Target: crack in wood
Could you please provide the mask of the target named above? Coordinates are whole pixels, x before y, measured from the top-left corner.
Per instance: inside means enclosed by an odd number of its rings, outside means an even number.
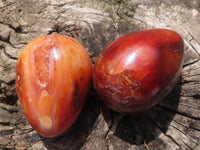
[[[11,56],[11,55],[7,53],[5,47],[1,46],[0,49],[3,49],[4,54],[9,58],[12,59],[17,60],[19,58],[17,57]]]
[[[158,124],[150,117],[146,115],[147,118],[160,130],[163,134],[164,135],[172,140],[176,146],[177,145],[179,148],[180,146],[180,144],[175,141],[177,140],[173,139],[170,135],[167,135],[165,131],[161,128],[159,124]]]
[[[185,136],[191,141],[197,145],[198,145],[198,142],[194,141],[192,138],[188,136],[188,133],[186,133],[179,128],[170,124],[170,126],[171,126],[180,132]],[[181,124],[176,121],[173,121],[176,123],[182,126],[187,129],[190,129],[186,127],[185,127]]]
[[[199,109],[198,105],[197,107],[190,106],[186,104],[181,103],[178,105],[184,106],[188,108],[190,108],[194,109],[195,112],[195,108],[197,110],[199,110]]]
[[[190,63],[183,65],[183,69],[196,63],[199,62],[200,59],[198,57],[198,59]]]
[[[200,118],[198,117],[191,116],[185,113],[174,110],[167,107],[165,107],[161,105],[157,104],[159,105],[157,106],[168,111],[172,113],[181,115],[192,119],[199,120],[200,120]]]
[[[182,146],[170,135],[165,134],[165,136],[167,136],[169,138],[180,148]]]
[[[17,1],[16,0],[15,2],[8,4],[2,7],[0,7],[0,9],[3,9],[17,3]]]

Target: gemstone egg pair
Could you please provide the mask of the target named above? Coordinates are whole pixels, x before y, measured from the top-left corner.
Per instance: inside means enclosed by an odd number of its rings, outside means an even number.
[[[24,113],[28,121],[37,132],[42,135],[48,137],[53,137],[58,136],[65,132],[76,120],[79,115],[87,96],[89,89],[92,76],[93,78],[93,83],[96,91],[106,105],[115,110],[124,113],[137,113],[148,109],[153,106],[165,97],[173,88],[179,76],[181,70],[183,57],[184,47],[183,41],[180,35],[173,31],[165,29],[151,29],[137,32],[125,35],[114,41],[100,53],[92,70],[92,64],[89,55],[82,45],[76,40],[70,37],[62,35],[48,35],[37,38],[30,42],[22,51],[18,59],[16,73],[16,87],[18,96]]]

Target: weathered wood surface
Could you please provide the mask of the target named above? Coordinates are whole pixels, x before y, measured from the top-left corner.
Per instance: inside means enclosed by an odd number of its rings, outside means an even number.
[[[41,150],[45,149],[54,150],[79,150],[138,150],[142,149],[159,150],[191,150],[189,149],[200,150],[200,61],[200,0],[0,0],[0,149],[16,149]],[[75,124],[63,135],[59,137],[50,139],[39,136],[30,126],[27,122],[24,117],[18,101],[15,89],[15,69],[17,58],[20,52],[29,41],[41,35],[58,33],[74,37],[80,41],[87,49],[93,62],[101,50],[112,41],[121,35],[143,29],[149,29],[151,28],[168,28],[176,31],[181,34],[184,39],[185,45],[185,52],[184,63],[181,77],[175,88],[166,99],[150,110],[138,116],[129,115],[127,116],[121,116],[104,106],[92,88],[84,108]]]

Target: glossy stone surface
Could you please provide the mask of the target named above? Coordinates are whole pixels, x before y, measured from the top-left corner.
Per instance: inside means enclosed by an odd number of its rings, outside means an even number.
[[[76,120],[83,106],[90,86],[92,69],[90,58],[83,46],[73,38],[62,35],[49,35],[40,37],[30,42],[24,49],[18,59],[16,74],[16,87],[19,99],[25,115],[27,119],[34,129],[41,135],[49,137],[55,137],[65,132]]]
[[[146,110],[154,105],[164,98],[173,88],[179,76],[181,70],[184,48],[184,44],[182,39],[180,35],[173,31],[165,29],[155,29],[149,30],[141,31],[125,35],[116,40],[107,47],[102,52],[98,57],[95,63],[93,73],[93,80],[95,88],[97,92],[106,105],[117,111],[125,113],[135,113]]]

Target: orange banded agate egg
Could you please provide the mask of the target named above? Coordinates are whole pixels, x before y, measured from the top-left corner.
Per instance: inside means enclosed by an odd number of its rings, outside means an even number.
[[[53,137],[58,136],[65,132],[75,121],[79,115],[85,101],[90,86],[92,70],[92,65],[88,53],[78,41],[70,37],[62,35],[47,35],[35,39],[28,44],[21,53],[18,59],[16,71],[16,87],[18,96],[24,113],[28,121],[35,130],[40,134],[47,137]]]

